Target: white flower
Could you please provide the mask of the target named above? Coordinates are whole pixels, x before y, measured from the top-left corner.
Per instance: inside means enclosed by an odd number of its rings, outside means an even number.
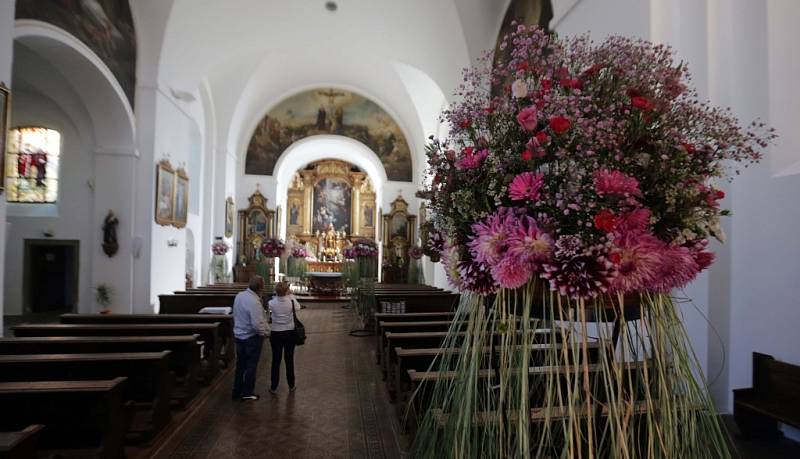
[[[527,83],[521,79],[517,79],[512,83],[511,89],[513,97],[518,98],[522,98],[527,96],[529,91]]]

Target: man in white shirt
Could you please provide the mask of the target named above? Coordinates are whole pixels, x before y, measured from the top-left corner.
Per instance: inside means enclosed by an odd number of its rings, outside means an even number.
[[[236,348],[236,370],[232,396],[232,400],[258,400],[259,396],[254,393],[258,362],[260,358],[264,338],[267,332],[267,321],[260,296],[265,282],[261,276],[253,276],[249,282],[248,289],[238,294],[235,298],[233,307],[234,325],[234,333]]]

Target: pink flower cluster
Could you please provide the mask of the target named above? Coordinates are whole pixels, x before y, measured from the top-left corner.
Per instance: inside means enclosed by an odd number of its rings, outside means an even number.
[[[212,253],[215,255],[224,255],[228,252],[230,248],[224,241],[218,240],[213,243],[211,247],[212,249]]]
[[[343,249],[343,256],[347,259],[355,259],[361,257],[368,257],[373,258],[378,256],[378,249],[374,242],[369,240],[362,239],[355,242],[352,247],[350,247]]]
[[[423,250],[421,247],[417,246],[411,246],[408,251],[409,257],[415,260],[421,259],[423,255]]]
[[[759,162],[762,152],[775,138],[774,130],[757,121],[743,128],[735,117],[700,100],[688,86],[690,79],[685,63],[676,63],[669,48],[639,40],[613,36],[596,45],[586,37],[561,39],[539,29],[520,26],[500,46],[511,47],[508,57],[495,62],[489,54],[475,68],[465,71],[465,80],[456,93],[457,101],[442,116],[452,128],[447,140],[432,139],[426,150],[431,184],[424,192],[430,197],[431,229],[423,251],[440,254],[448,277],[457,288],[482,294],[519,287],[537,280],[563,295],[582,299],[612,293],[665,292],[686,285],[713,262],[715,256],[708,249],[709,238],[724,240],[719,218],[729,214],[722,207],[725,194],[714,184],[730,177],[739,163]]]
[[[273,238],[265,239],[262,243],[260,247],[260,251],[262,255],[268,258],[279,257],[283,254],[285,249],[285,245],[283,241],[279,239]]]
[[[305,247],[299,245],[292,248],[291,252],[291,256],[294,258],[305,258],[309,256],[309,252],[308,251]]]

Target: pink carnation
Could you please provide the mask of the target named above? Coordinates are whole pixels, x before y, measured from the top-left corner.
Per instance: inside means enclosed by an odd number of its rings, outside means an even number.
[[[528,131],[532,131],[536,129],[538,123],[538,119],[537,110],[535,106],[531,106],[521,110],[517,115],[517,120],[520,125],[524,130]]]
[[[641,196],[641,192],[639,189],[639,184],[637,180],[617,170],[600,169],[594,173],[594,183],[596,192],[600,195],[637,196]]]
[[[462,151],[462,155],[455,164],[458,169],[474,169],[480,167],[484,158],[488,157],[488,150],[484,149],[475,152],[472,147],[467,147]]]
[[[509,197],[513,200],[527,200],[535,201],[539,199],[540,194],[540,190],[543,184],[543,174],[541,173],[524,172],[515,177],[510,184],[509,189]]]

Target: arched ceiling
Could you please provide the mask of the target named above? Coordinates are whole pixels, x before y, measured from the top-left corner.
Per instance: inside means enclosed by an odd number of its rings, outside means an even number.
[[[352,89],[369,96],[395,116],[410,138],[412,152],[420,156],[430,121],[419,117],[430,112],[430,107],[418,108],[420,97],[408,94],[414,84],[407,83],[409,72],[398,71],[398,63],[412,69],[439,88],[438,94],[450,95],[459,82],[462,68],[469,65],[477,48],[491,48],[508,0],[487,2],[474,0],[338,0],[338,11],[331,13],[325,9],[323,0],[270,1],[262,0],[174,0],[164,34],[158,69],[158,85],[196,93],[203,80],[211,93],[219,149],[242,155],[257,122],[270,107],[287,95],[303,89],[328,85]],[[147,33],[146,27],[139,23],[140,34]]]

